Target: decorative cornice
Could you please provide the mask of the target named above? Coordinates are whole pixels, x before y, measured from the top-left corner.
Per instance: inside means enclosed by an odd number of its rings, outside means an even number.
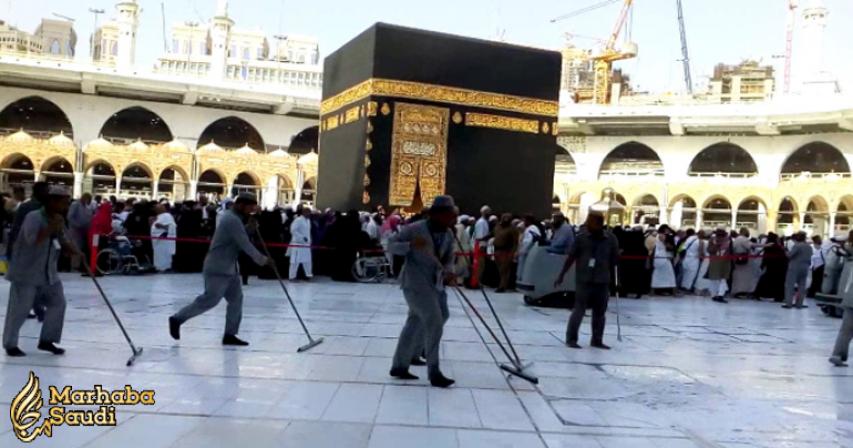
[[[362,82],[334,96],[322,101],[320,110],[321,116],[338,110],[348,105],[371,96],[383,96],[406,99],[424,100],[455,105],[491,109],[551,117],[557,117],[559,109],[559,101],[553,101],[452,87],[432,84],[376,78],[372,78]]]
[[[465,122],[466,126],[487,128],[529,133],[538,135],[540,126],[538,120],[533,120],[511,117],[479,113],[469,113],[465,113]],[[549,133],[544,127],[547,123],[543,127],[543,134]]]

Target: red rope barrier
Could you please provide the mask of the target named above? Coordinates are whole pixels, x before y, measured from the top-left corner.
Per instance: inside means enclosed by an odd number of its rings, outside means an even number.
[[[213,241],[209,238],[167,237],[154,237],[146,235],[125,235],[128,239],[135,240],[148,240],[155,241],[160,240],[193,243],[204,244],[209,244]],[[774,256],[745,254],[743,255],[715,255],[699,257],[700,260],[708,259],[711,260],[728,260],[732,261],[740,259],[745,259],[781,258],[784,256]],[[308,248],[314,250],[335,250],[335,247],[319,245],[310,245],[266,242],[267,247],[284,248]],[[456,252],[457,256],[473,256],[474,260],[472,266],[475,273],[480,262],[478,256],[480,248],[479,242],[475,242],[474,252]],[[667,259],[672,260],[672,257],[656,257],[640,255],[621,255],[619,260],[632,260]],[[384,254],[385,250],[378,248],[373,248],[369,249],[359,249],[358,251],[364,253],[371,253]],[[93,248],[97,250],[96,244],[93,241]],[[108,235],[102,235],[102,237],[111,237]],[[494,254],[490,258],[494,259]]]

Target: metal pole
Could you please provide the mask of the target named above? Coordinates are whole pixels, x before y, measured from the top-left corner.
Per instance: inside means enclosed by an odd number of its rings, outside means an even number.
[[[134,362],[137,356],[142,354],[143,348],[141,347],[137,348],[133,342],[108,298],[98,281],[95,274],[85,256],[81,258],[85,268],[104,302],[107,306],[115,321],[118,325],[124,337],[132,350],[133,354],[128,360],[126,364],[127,366],[131,366]]]
[[[303,346],[299,347],[297,351],[300,352],[306,351],[318,345],[323,342],[323,338],[313,339],[308,329],[300,315],[285,285],[269,250],[263,239],[259,237],[258,238],[266,256],[272,261],[271,267],[297,318],[309,341],[309,343]]]

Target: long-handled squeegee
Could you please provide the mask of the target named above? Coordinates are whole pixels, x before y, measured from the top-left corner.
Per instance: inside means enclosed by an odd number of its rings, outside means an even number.
[[[509,352],[473,304],[467,297],[458,285],[455,287],[460,300],[463,300],[474,313],[509,360],[511,365],[503,363],[498,365],[501,369],[511,374],[530,382],[534,384],[538,384],[538,378],[524,371],[530,367],[533,363],[523,364],[491,301],[481,283],[478,288],[481,292],[483,297],[509,348]],[[459,248],[463,247],[457,235],[454,232],[454,238]],[[469,268],[474,265],[469,258],[465,256],[466,263]],[[472,326],[474,323],[471,318]]]
[[[325,340],[322,338],[314,339],[311,335],[300,314],[286,287],[274,261],[272,261],[271,267],[281,287],[285,294],[287,299],[303,330],[309,341],[308,343],[298,348],[297,352],[303,352],[311,349],[322,343]],[[266,255],[270,260],[274,260],[263,239],[259,237],[258,239]]]
[[[473,304],[464,293],[459,286],[455,286],[455,290],[459,298],[464,310],[466,304],[473,312],[498,346],[510,362],[510,364],[502,363],[498,364],[500,369],[534,384],[538,384],[538,377],[524,371],[532,364],[524,365],[521,363],[511,342],[507,337],[506,342],[512,352],[515,356],[511,355],[507,349]],[[489,304],[490,308],[496,321],[500,322],[499,317],[494,312],[494,308]],[[466,310],[466,315],[469,319],[476,330],[473,320]],[[488,303],[490,301],[484,291],[484,297]],[[499,325],[503,331],[502,323]],[[504,335],[506,336],[505,330]]]
[[[137,357],[141,355],[143,351],[143,347],[136,347],[126,330],[107,296],[98,281],[95,273],[84,256],[81,259],[86,270],[93,282],[115,321],[118,325],[124,337],[132,350],[132,354],[126,363],[126,366],[132,366],[134,363]]]

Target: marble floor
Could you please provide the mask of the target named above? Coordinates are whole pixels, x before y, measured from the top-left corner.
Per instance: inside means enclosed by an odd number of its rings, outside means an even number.
[[[526,308],[517,294],[491,295],[521,356],[541,379],[538,387],[501,373],[453,294],[442,348],[443,370],[458,383],[448,391],[429,387],[425,379],[409,383],[393,380],[387,374],[397,335],[407,310],[395,285],[340,284],[323,280],[289,285],[311,331],[326,342],[306,353],[295,353],[306,340],[277,283],[254,279],[246,289],[242,336],[253,344],[245,349],[225,349],[220,345],[225,304],[186,324],[178,344],[167,335],[167,317],[203,288],[200,274],[104,278],[102,282],[133,338],[145,351],[132,368],[124,367],[130,351],[88,278],[64,276],[68,307],[63,344],[69,353],[58,358],[35,350],[38,323],[28,320],[22,332],[21,348],[30,355],[25,358],[0,357],[0,401],[5,409],[24,384],[30,369],[40,377],[44,392],[49,384],[91,389],[95,383],[110,388],[155,389],[156,405],[119,408],[117,427],[56,427],[51,438],[41,437],[32,445],[68,447],[365,447],[655,447],[853,447],[853,369],[833,368],[826,360],[840,321],[823,316],[814,306],[806,310],[784,310],[775,304],[737,301],[725,306],[700,298],[621,300],[624,341],[617,343],[612,301],[606,339],[613,351],[567,349],[563,344],[567,310]],[[5,417],[0,428],[0,446],[19,446]],[[0,281],[0,313],[5,314],[9,283]],[[472,291],[469,296],[482,311],[486,304]],[[588,325],[585,321],[583,343],[588,342]],[[488,346],[502,360],[496,345]],[[425,378],[423,367],[413,372]]]

